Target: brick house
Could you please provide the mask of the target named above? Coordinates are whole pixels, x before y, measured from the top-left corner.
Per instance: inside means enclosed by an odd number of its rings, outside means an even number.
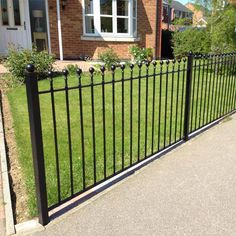
[[[174,31],[177,28],[171,23],[176,19],[185,19],[189,21],[189,23],[192,23],[192,20],[193,12],[181,3],[177,1],[173,1],[163,0],[163,4],[162,29],[169,29]]]
[[[141,47],[152,47],[156,57],[160,56],[161,32],[162,0],[36,0],[0,0],[0,54],[7,54],[7,48],[9,43],[26,48],[31,48],[33,43],[37,45],[38,49],[46,49],[50,52],[54,53],[59,59],[77,59],[80,57],[87,56],[96,59],[99,52],[109,47],[114,49],[120,58],[129,58],[128,49],[130,45],[137,44]]]
[[[206,27],[207,23],[207,19],[206,18],[207,14],[209,14],[209,10],[208,10],[202,6],[197,5],[193,3],[187,3],[185,6],[193,12],[193,25],[198,27],[203,26],[201,27]]]

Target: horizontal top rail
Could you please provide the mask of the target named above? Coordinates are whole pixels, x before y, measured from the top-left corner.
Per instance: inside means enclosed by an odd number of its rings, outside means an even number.
[[[147,79],[147,75],[145,74],[146,75],[131,77],[123,79],[114,80],[106,81],[102,81],[98,83],[92,83],[81,85],[74,86],[68,87],[59,88],[55,89],[41,90],[40,89],[39,94],[45,94],[53,92],[58,92],[68,90],[72,90],[77,89],[84,88],[88,87],[93,86],[93,87],[107,84],[119,83],[124,81],[125,82],[132,80],[145,79]],[[173,70],[161,73],[156,73],[148,74],[148,78],[151,77],[163,75],[175,73],[181,72],[185,72],[187,70],[185,69],[181,69],[179,70]],[[171,79],[170,77],[169,80]]]

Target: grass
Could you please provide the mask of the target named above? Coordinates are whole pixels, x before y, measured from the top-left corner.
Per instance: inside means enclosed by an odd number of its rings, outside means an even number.
[[[106,162],[104,166],[104,138],[102,99],[102,85],[94,86],[95,140],[95,151],[93,147],[92,116],[91,87],[83,87],[82,92],[82,102],[79,98],[79,89],[69,90],[69,107],[70,111],[72,168],[70,168],[70,162],[65,92],[54,92],[57,130],[60,177],[60,196],[63,200],[71,195],[71,184],[73,184],[75,194],[83,189],[83,172],[82,163],[83,159],[81,145],[81,131],[80,102],[82,103],[83,111],[84,142],[85,182],[86,187],[93,185],[95,179],[99,181],[104,179],[104,168],[108,177],[114,174],[113,162],[115,157],[115,172],[122,170],[122,158],[125,168],[138,161],[138,136],[140,135],[140,160],[157,151],[167,145],[173,143],[182,138],[183,132],[185,93],[185,72],[169,74],[168,79],[164,75],[161,80],[159,76],[140,79],[141,91],[139,95],[139,80],[135,79],[132,83],[132,102],[131,104],[131,80],[124,81],[124,126],[122,126],[122,82],[118,81],[121,77],[121,70],[117,69],[115,80],[115,132],[115,156],[114,153],[112,95],[112,84],[105,84],[105,120]],[[29,196],[29,208],[31,216],[37,215],[33,171],[27,105],[25,85],[9,90],[8,97],[14,122],[14,127],[17,143],[19,156],[23,171]],[[190,122],[197,120],[196,127],[192,126],[192,130],[209,122],[211,117],[207,117],[203,110],[204,105],[209,110],[216,105],[215,98],[217,94],[222,94],[222,99],[218,102],[223,104],[224,92],[233,86],[233,82],[223,83],[214,73],[205,70],[195,71],[193,75],[194,81],[192,87],[195,91],[192,98],[193,104],[191,108],[192,113]],[[40,94],[40,101],[46,174],[49,207],[58,202],[58,177],[56,173],[55,145],[54,140],[52,111],[50,94]],[[54,88],[63,88],[65,83],[63,78],[59,77],[54,79]],[[48,90],[50,84],[48,80],[39,81],[39,90]],[[69,86],[78,85],[78,79],[75,75],[69,77]],[[90,84],[89,74],[84,73],[82,77],[82,85]],[[101,82],[101,74],[96,74],[93,79],[96,83]],[[96,154],[96,176],[94,176],[94,163],[93,158],[94,150]],[[112,77],[111,72],[106,72],[105,81],[111,81]],[[135,66],[133,76],[138,76],[138,68]],[[130,78],[130,72],[126,69],[125,78]],[[169,69],[177,69],[177,62],[174,67],[170,64]],[[202,99],[197,98],[197,90],[202,95]],[[220,115],[220,107],[215,112],[215,116]],[[224,112],[228,111],[233,107],[227,105]],[[146,68],[142,67],[142,75],[146,74]],[[132,151],[130,148],[131,142],[131,125],[132,127]],[[149,73],[153,74],[153,67],[150,65]],[[130,120],[131,116],[130,108],[132,104],[132,124]],[[209,90],[209,85],[213,86],[213,81],[215,81],[213,89]],[[162,92],[160,97],[160,86],[162,82]],[[122,136],[122,129],[124,129],[124,142]],[[140,101],[140,119],[138,105]],[[210,79],[205,80],[206,73]],[[167,71],[165,65],[162,71]],[[179,66],[183,69],[183,62]],[[158,65],[157,73],[161,69]],[[138,131],[140,120],[140,133]],[[166,133],[166,140],[163,139]]]

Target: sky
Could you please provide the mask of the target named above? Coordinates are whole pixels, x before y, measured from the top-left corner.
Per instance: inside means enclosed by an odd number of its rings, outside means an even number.
[[[187,3],[192,1],[189,0],[176,0],[178,1],[185,5]]]

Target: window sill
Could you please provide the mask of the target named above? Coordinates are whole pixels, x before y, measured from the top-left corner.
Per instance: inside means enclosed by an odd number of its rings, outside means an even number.
[[[81,40],[92,41],[101,41],[118,42],[135,42],[140,41],[140,38],[139,37],[135,38],[137,37],[110,37],[94,36],[81,36]]]

